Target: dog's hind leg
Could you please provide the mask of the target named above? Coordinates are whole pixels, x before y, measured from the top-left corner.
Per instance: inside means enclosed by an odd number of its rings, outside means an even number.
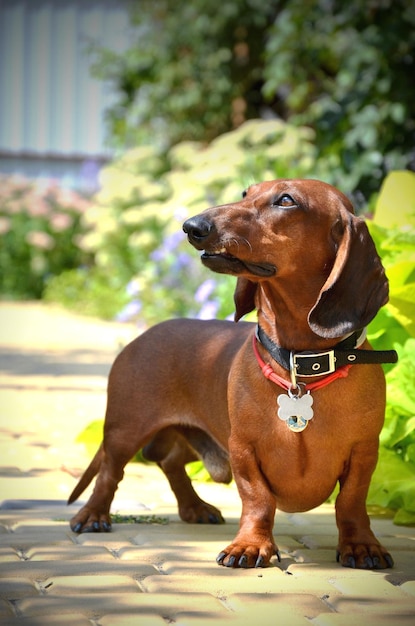
[[[70,527],[75,533],[98,532],[109,532],[111,528],[110,507],[116,490],[124,474],[124,467],[136,453],[140,446],[134,445],[126,448],[125,444],[118,446],[114,438],[108,442],[104,441],[99,451],[101,460],[95,486],[92,494],[88,501],[70,521]],[[73,502],[80,494],[82,490],[76,487],[68,502]],[[79,484],[85,488],[88,483],[82,479]],[[88,475],[89,467],[84,475]]]
[[[178,503],[179,514],[182,520],[191,523],[209,523],[213,524],[224,523],[224,519],[218,509],[202,500],[194,490],[191,480],[185,471],[185,464],[200,459],[206,460],[206,452],[208,436],[196,429],[183,429],[170,427],[159,432],[143,450],[144,457],[157,463],[164,472],[175,495]],[[229,464],[224,454],[216,453],[220,450],[215,451],[216,444],[211,440],[212,445],[209,450],[211,463],[206,463],[208,471],[213,469],[212,474],[216,473],[213,478],[222,482],[229,482],[231,478]],[[212,463],[212,457],[215,457],[215,464]]]

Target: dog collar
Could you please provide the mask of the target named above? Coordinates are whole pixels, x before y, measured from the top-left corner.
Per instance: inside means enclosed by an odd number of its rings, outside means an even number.
[[[288,391],[295,390],[300,385],[307,392],[319,389],[329,384],[339,378],[343,378],[347,377],[351,365],[346,365],[321,379],[315,382],[306,384],[302,383],[295,383],[286,380],[274,372],[271,366],[263,361],[259,353],[256,345],[259,340],[256,335],[253,335],[253,349],[258,363],[264,376],[275,384]],[[300,393],[302,394],[302,389]]]
[[[278,414],[279,419],[284,421],[290,431],[300,433],[305,430],[314,414],[312,391],[322,388],[339,378],[347,377],[349,371],[353,364],[360,363],[373,363],[396,362],[398,357],[395,351],[372,351],[356,349],[363,343],[366,335],[365,331],[354,333],[337,344],[331,350],[314,352],[310,351],[293,352],[281,348],[274,343],[258,325],[257,330],[253,337],[253,349],[258,363],[264,376],[269,380],[287,391],[277,396]],[[290,381],[276,374],[270,364],[266,364],[262,359],[257,348],[257,342],[261,343],[275,360],[290,373]],[[324,376],[319,379],[310,383],[299,382],[296,378],[303,376]]]
[[[354,333],[337,344],[331,349],[323,351],[290,351],[275,344],[261,327],[257,324],[256,337],[275,361],[295,377],[304,377],[327,376],[334,373],[341,368],[347,365],[364,364],[397,363],[398,356],[395,350],[379,351],[357,349],[363,342],[366,336],[365,329]]]

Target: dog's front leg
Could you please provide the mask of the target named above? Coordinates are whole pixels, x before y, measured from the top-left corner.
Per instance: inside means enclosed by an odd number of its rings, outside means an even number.
[[[245,442],[239,442],[231,438],[229,445],[232,468],[242,503],[242,512],[239,531],[233,542],[224,549],[217,557],[217,562],[228,567],[239,567],[243,568],[258,567],[266,567],[273,555],[277,554],[279,559],[278,550],[273,538],[272,532],[276,507],[276,502],[256,461],[254,449],[247,449]]]
[[[340,480],[340,492],[336,500],[336,520],[339,531],[339,541],[337,553],[337,559],[343,566],[362,569],[381,569],[393,567],[393,559],[386,549],[381,545],[372,532],[366,508],[366,499],[372,474],[376,465],[378,452],[378,441],[356,443],[346,470]]]

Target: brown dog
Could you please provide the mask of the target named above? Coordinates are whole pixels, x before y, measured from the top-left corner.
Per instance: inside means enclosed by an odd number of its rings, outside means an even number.
[[[75,501],[97,473],[96,487],[88,502],[70,521],[74,532],[108,531],[111,527],[109,509],[125,465],[143,446],[145,457],[160,464],[177,498],[180,516],[185,522],[222,523],[220,511],[198,498],[184,469],[186,463],[201,457],[215,482],[229,482],[233,473],[243,504],[239,531],[234,541],[219,554],[218,563],[232,567],[266,566],[277,551],[272,534],[276,508],[288,512],[306,511],[326,501],[338,481],[341,489],[336,501],[336,519],[339,531],[338,558],[343,566],[380,569],[393,566],[392,558],[373,535],[364,503],[378,454],[378,439],[385,413],[385,379],[379,363],[396,361],[395,352],[373,352],[361,332],[388,298],[387,279],[364,221],[354,216],[351,204],[345,196],[327,184],[312,180],[280,180],[251,185],[242,201],[210,209],[184,223],[190,243],[203,252],[201,261],[213,271],[237,276],[235,321],[255,307],[258,314],[257,340],[255,324],[177,319],[154,326],[127,346],[117,358],[110,373],[104,441],[68,501]]]

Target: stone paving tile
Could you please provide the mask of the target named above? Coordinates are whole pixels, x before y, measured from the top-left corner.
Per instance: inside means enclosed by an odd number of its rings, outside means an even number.
[[[386,577],[397,576],[394,569],[387,574],[342,568],[335,563],[333,550],[303,549],[299,552],[311,558],[292,558],[283,556],[282,563],[264,570],[232,570],[216,565],[214,558],[223,543],[234,536],[237,524],[203,527],[203,540],[200,536],[201,528],[174,521],[166,525],[115,525],[113,533],[75,536],[68,528],[66,522],[53,521],[53,509],[49,509],[50,518],[36,511],[32,519],[23,519],[22,512],[5,510],[7,521],[16,532],[5,533],[15,550],[4,548],[12,581],[26,578],[37,583],[30,588],[32,594],[38,590],[49,597],[57,595],[61,602],[66,595],[76,595],[76,605],[73,609],[79,611],[78,597],[84,593],[95,596],[94,585],[103,590],[102,596],[115,590],[114,585],[106,584],[107,577],[121,576],[125,586],[117,590],[124,589],[123,596],[130,598],[133,591],[150,597],[188,594],[196,592],[227,600],[237,589],[239,593],[256,596],[256,607],[262,607],[263,600],[269,595],[278,598],[283,595],[296,602],[309,595],[323,603],[324,610],[371,614],[379,605],[379,596],[388,596],[399,604],[390,608],[391,615],[402,606],[402,613],[415,605],[412,595],[391,584]],[[226,613],[220,618],[227,623],[243,620],[233,608],[230,614]],[[277,605],[286,616],[290,613],[290,603]],[[187,624],[191,614],[180,613],[180,622]],[[92,614],[88,604],[82,597],[82,609]],[[78,592],[76,583],[64,579],[80,577]],[[367,596],[365,602],[355,592],[363,590]],[[285,544],[297,545],[286,535]],[[21,539],[26,535],[32,541],[31,545]],[[33,606],[44,606],[41,597]],[[304,623],[304,616],[298,615],[298,623]],[[377,581],[373,590],[370,581]],[[18,603],[19,610],[26,605]],[[202,622],[207,618],[198,616]]]
[[[105,562],[114,557],[109,550],[103,546],[96,546],[88,548],[74,545],[68,546],[60,546],[40,545],[27,550],[24,557],[31,562],[70,561],[76,560],[78,564],[81,561],[99,562]]]
[[[344,596],[356,598],[368,598],[373,597],[381,599],[382,604],[400,600],[403,602],[409,598],[402,589],[402,587],[395,586],[386,581],[382,572],[372,572],[370,576],[351,576],[346,578],[345,576],[334,577],[332,583]]]
[[[206,593],[166,594],[149,594],[137,592],[137,594],[109,592],[105,594],[88,593],[76,595],[76,599],[71,595],[54,596],[50,595],[36,598],[25,598],[16,602],[16,608],[18,615],[28,617],[52,614],[67,615],[77,612],[98,622],[104,616],[114,614],[122,615],[134,613],[138,620],[144,615],[159,615],[167,621],[174,621],[177,614],[185,612],[210,619],[221,617],[227,610],[220,601]]]
[[[0,598],[15,600],[19,598],[22,598],[39,595],[39,590],[32,580],[22,577],[17,579],[13,578],[8,578],[6,571],[6,575],[2,575],[0,579]]]
[[[360,614],[353,616],[349,614],[345,615],[337,614],[323,614],[312,620],[311,623],[314,626],[351,626],[351,624],[364,624],[364,626],[413,626],[414,622],[414,613],[408,615],[396,614],[373,613],[371,614],[365,613],[364,616]]]
[[[415,580],[415,561],[412,552],[394,551],[393,555],[395,562],[394,568],[380,571],[382,572],[370,572],[341,567],[336,563],[332,552],[326,553],[332,558],[324,559],[324,550],[321,558],[319,550],[309,551],[316,556],[312,559],[307,559],[307,554],[305,551],[305,559],[296,559],[296,563],[289,565],[289,571],[300,576],[312,574],[313,575],[321,571],[323,573],[337,572],[340,577],[345,579],[350,578],[373,576],[384,576],[389,583],[393,585],[398,586],[409,580]],[[307,565],[307,568],[301,567],[303,563]]]
[[[279,568],[270,568],[259,575],[255,570],[252,576],[245,572],[233,571],[216,573],[208,578],[175,575],[169,576],[148,577],[141,583],[144,590],[151,593],[180,592],[185,592],[190,588],[196,592],[208,592],[215,596],[223,594],[231,594],[236,588],[240,593],[273,594],[313,594],[317,596],[330,595],[330,597],[336,595],[336,590],[326,581],[322,579],[305,581],[281,574]]]
[[[407,594],[415,596],[415,580],[412,580],[401,585],[402,590]]]
[[[26,617],[16,617],[10,618],[7,622],[7,626],[91,626],[91,621],[83,615],[74,611],[71,615],[53,614],[47,614],[43,615]]]
[[[297,549],[301,548],[303,544],[291,535],[286,534],[282,534],[278,526],[274,527],[274,537],[280,551],[281,552],[285,552],[289,554]]]
[[[402,537],[394,536],[388,536],[386,535],[381,538],[381,542],[385,544],[390,551],[399,550],[412,551],[412,555],[415,559],[415,537],[401,536]],[[411,529],[415,536],[415,529],[413,528]]]
[[[154,465],[129,464],[113,503],[113,510],[122,513],[168,515],[169,525],[115,524],[113,533],[74,535],[67,523],[83,502],[67,507],[65,501],[93,453],[73,440],[92,420],[102,419],[105,406],[106,373],[116,353],[126,342],[122,328],[56,315],[47,310],[47,322],[39,329],[32,324],[45,320],[45,310],[16,307],[22,323],[21,336],[0,336],[0,346],[6,347],[5,358],[0,359],[0,394],[4,420],[0,425],[0,624],[11,626],[159,626],[172,622],[180,626],[246,626],[257,623],[261,626],[349,626],[354,623],[369,626],[406,626],[415,622],[415,528],[395,527],[387,517],[374,518],[371,525],[383,544],[391,550],[397,566],[392,570],[369,572],[343,568],[335,562],[337,535],[333,505],[327,504],[304,514],[277,513],[274,534],[283,559],[265,570],[233,570],[216,565],[215,556],[233,539],[238,527],[241,505],[235,485],[226,486],[209,483],[195,483],[200,497],[222,509],[227,525],[211,526],[185,525],[178,518],[175,500],[161,471]],[[81,498],[87,500],[92,484]]]
[[[185,612],[175,615],[175,625],[180,626],[248,626],[244,616],[241,621],[239,616],[235,613],[230,612],[221,614],[220,616],[208,616],[204,615],[200,616],[192,612]],[[146,622],[144,626],[147,626]],[[305,626],[303,623],[301,626]]]
[[[338,541],[338,534],[317,534],[319,535],[313,533],[312,535],[305,535],[298,537],[298,542],[304,546],[309,549],[322,548],[330,548],[335,551]]]
[[[259,623],[263,626],[274,626],[277,624],[288,624],[291,626],[301,626],[310,625],[310,619],[324,612],[329,610],[321,600],[312,595],[305,594],[301,595],[293,594],[274,594],[261,597],[260,606],[258,603],[258,597],[256,594],[244,593],[236,593],[227,598],[227,606],[237,613],[238,618],[241,624],[252,624]]]
[[[103,575],[94,573],[93,575],[81,575],[77,574],[72,576],[54,576],[42,581],[41,586],[42,590],[48,595],[60,596],[61,595],[108,593],[108,589],[116,589],[117,593],[134,593],[142,591],[137,584],[131,577],[123,575]]]
[[[102,626],[166,626],[166,621],[162,616],[146,615],[141,614],[139,617],[136,613],[126,614],[121,615],[115,614],[109,614],[99,619],[99,625]],[[217,621],[214,623],[219,625]]]
[[[0,565],[3,563],[15,562],[20,560],[20,558],[14,549],[13,549],[8,546],[0,548]]]
[[[388,536],[392,538],[400,538],[404,537],[409,539],[409,543],[415,543],[415,534],[414,527],[408,526],[399,526],[391,524],[392,517],[389,518],[387,517],[380,518],[382,517],[371,516],[371,524],[372,528],[377,536]]]
[[[14,612],[11,605],[10,606],[10,602],[3,600],[0,599],[0,624],[8,625],[14,617]]]
[[[63,530],[63,528],[57,528],[53,526],[48,528],[47,533],[43,533],[38,530],[25,530],[21,528],[15,532],[0,535],[0,547],[9,545],[16,549],[24,551],[31,548],[35,545],[40,545],[45,544],[45,535],[50,546],[66,540],[70,531]]]
[[[7,573],[10,578],[15,580],[21,577],[28,577],[32,580],[43,581],[60,577],[68,577],[81,576],[88,577],[97,576],[126,575],[138,581],[150,576],[155,576],[158,572],[157,567],[151,564],[135,563],[131,562],[126,566],[115,560],[103,563],[90,562],[88,561],[79,563],[75,560],[70,561],[57,561],[51,562],[45,561],[32,563],[26,561],[19,564],[7,567]]]
[[[334,548],[324,549],[318,547],[315,549],[310,549],[306,548],[295,550],[289,553],[290,555],[292,564],[297,563],[305,563],[309,564],[313,563],[318,564],[325,564],[330,566],[335,566],[336,562],[336,552]]]
[[[342,614],[350,614],[350,620],[352,615],[361,615],[363,620],[365,615],[371,613],[386,615],[390,615],[391,617],[402,616],[402,617],[411,616],[414,620],[415,612],[413,599],[403,599],[394,602],[386,601],[381,598],[373,596],[369,597],[338,596],[330,602],[330,606],[334,612]]]

